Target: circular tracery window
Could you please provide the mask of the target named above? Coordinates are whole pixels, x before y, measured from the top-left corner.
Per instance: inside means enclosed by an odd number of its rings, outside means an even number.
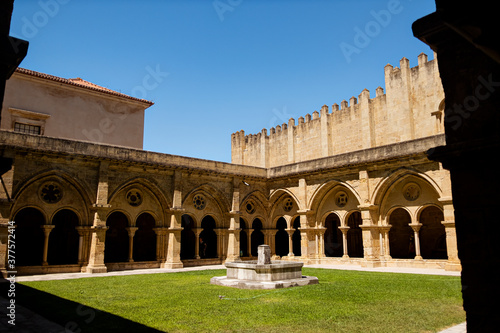
[[[44,184],[40,187],[40,189],[39,194],[42,200],[47,203],[55,203],[61,200],[63,194],[61,186],[58,183],[54,182],[48,182]]]
[[[127,201],[131,206],[136,207],[140,205],[142,203],[143,199],[142,193],[138,190],[136,189],[132,189],[127,192],[126,197]]]
[[[246,212],[249,214],[253,214],[255,211],[255,205],[253,201],[249,200],[249,202],[248,200],[245,206]]]
[[[292,210],[293,206],[293,200],[291,198],[287,198],[287,200],[286,198],[283,204],[283,208],[286,212],[290,212]]]
[[[413,201],[417,199],[420,195],[420,188],[417,184],[413,183],[409,183],[404,187],[403,192],[404,197],[409,201]]]
[[[206,205],[205,198],[201,195],[195,195],[193,199],[193,204],[196,209],[200,210],[204,209]]]
[[[343,207],[347,205],[348,201],[348,196],[345,192],[341,191],[340,191],[336,194],[335,198],[335,202],[338,207]]]

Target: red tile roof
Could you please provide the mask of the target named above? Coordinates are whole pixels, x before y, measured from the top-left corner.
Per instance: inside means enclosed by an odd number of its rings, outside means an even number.
[[[120,97],[126,98],[140,102],[148,104],[150,106],[154,104],[153,102],[147,100],[134,97],[100,86],[84,80],[80,78],[68,79],[63,78],[31,70],[23,68],[18,67],[15,72],[19,73],[33,76],[58,82],[66,84],[80,87],[104,93]]]

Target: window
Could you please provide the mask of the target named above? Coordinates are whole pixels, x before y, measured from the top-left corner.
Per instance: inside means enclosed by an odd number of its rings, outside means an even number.
[[[40,135],[41,133],[41,126],[32,125],[16,122],[14,126],[14,131],[24,133],[31,134],[35,134]]]

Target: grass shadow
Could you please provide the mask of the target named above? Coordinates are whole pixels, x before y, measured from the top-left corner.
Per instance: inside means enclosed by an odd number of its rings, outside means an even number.
[[[22,306],[34,312],[47,319],[60,325],[66,329],[65,332],[122,332],[147,333],[156,333],[160,331],[115,315],[62,298],[21,284],[16,283],[15,296],[15,304]],[[8,293],[9,283],[4,279],[0,279],[0,295],[5,298]]]

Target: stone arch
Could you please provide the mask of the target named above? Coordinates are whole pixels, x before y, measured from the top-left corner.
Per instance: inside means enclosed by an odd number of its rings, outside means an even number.
[[[276,190],[272,199],[272,204],[270,214],[271,218],[270,220],[274,222],[274,225],[279,217],[284,217],[287,223],[287,229],[291,228],[292,217],[296,215],[299,208],[298,202],[294,196],[290,194],[289,190]],[[277,195],[279,191],[280,195]]]
[[[325,256],[330,257],[341,257],[343,254],[343,236],[341,230],[338,228],[341,227],[341,219],[339,215],[335,212],[330,212],[323,218],[323,225],[326,229],[325,231],[324,238]]]
[[[409,168],[400,168],[378,183],[373,192],[373,204],[379,206],[380,214],[383,221],[388,215],[391,208],[397,205],[405,205],[417,207],[430,202],[437,203],[439,198],[442,197],[442,190],[432,178],[425,174]],[[421,187],[422,192],[424,189],[426,197],[424,201],[422,196],[417,200],[412,202],[403,200],[405,198],[399,197],[396,199],[390,197],[393,191],[407,182],[414,182]],[[414,215],[415,211],[410,213]]]
[[[444,215],[442,209],[435,205],[429,205],[421,208],[417,214],[418,221],[421,225],[419,232],[420,251],[423,259],[447,259],[446,232],[444,225],[441,223],[444,219]]]
[[[346,219],[343,218],[351,211],[357,209],[361,202],[358,194],[352,187],[347,184],[336,181],[330,181],[322,187],[322,190],[317,190],[315,193],[315,200],[313,201],[312,209],[316,212],[316,216],[326,217],[331,212],[335,211],[340,218],[340,222],[342,227],[346,226]]]
[[[293,234],[292,235],[292,249],[294,256],[301,256],[301,242],[300,221],[300,216],[295,216],[293,219],[292,225],[291,225],[294,230]]]
[[[251,236],[251,255],[253,256],[257,256],[258,254],[258,246],[264,244],[264,239],[265,239],[263,231],[264,225],[262,221],[258,218],[255,218],[252,222],[252,228],[253,230]]]
[[[362,258],[364,254],[363,246],[362,231],[360,227],[362,223],[362,219],[360,211],[353,211],[348,214],[346,224],[349,228],[347,231],[347,241],[348,255],[351,257],[355,257]]]
[[[252,192],[245,196],[241,201],[240,208],[241,216],[247,220],[251,220],[255,218],[261,219],[265,228],[269,228],[268,219],[262,217],[268,215],[267,209],[268,201],[262,192],[256,190]]]
[[[109,194],[108,201],[111,206],[120,208],[127,211],[130,216],[132,225],[135,225],[135,222],[139,216],[145,212],[152,214],[155,218],[156,224],[158,226],[163,226],[166,222],[166,213],[171,206],[169,201],[160,189],[154,182],[142,177],[137,177],[127,180],[119,185]]]
[[[156,222],[155,218],[151,213],[147,212],[143,212],[138,216],[136,220],[135,225],[137,229],[134,234],[133,241],[133,261],[152,261],[156,260],[156,248],[157,238],[154,229],[156,226]]]
[[[130,218],[122,211],[116,210],[109,214],[106,220],[106,224],[109,228],[106,232],[104,256],[104,263],[120,262],[124,262],[128,261],[129,249],[129,236],[126,228],[130,226]]]
[[[224,196],[220,191],[208,184],[203,184],[188,192],[184,197],[182,203],[182,207],[199,221],[202,221],[206,215],[210,215],[217,221],[217,227],[223,227],[225,223],[224,219],[225,213],[230,212],[230,206]],[[201,196],[200,200],[196,201],[193,200],[196,200]]]
[[[239,222],[240,220],[240,257],[247,257],[249,256],[248,245],[249,245],[248,238],[249,226],[245,218],[241,217],[240,216]]]
[[[389,215],[388,224],[392,226],[389,231],[389,242],[390,254],[392,258],[407,259],[413,259],[415,256],[415,250],[414,231],[409,225],[412,221],[410,213],[406,208],[400,207],[396,207],[390,211]]]
[[[15,230],[16,240],[16,250],[15,254],[16,266],[32,266],[41,265],[43,259],[44,233],[42,226],[46,224],[46,219],[43,213],[40,209],[32,207],[24,207],[16,212],[13,219],[16,226]]]
[[[181,241],[180,258],[183,260],[191,259],[195,259],[198,255],[196,252],[196,235],[194,230],[196,229],[196,221],[194,217],[187,213],[182,215],[181,220],[181,228],[182,226],[181,235]]]
[[[78,264],[79,239],[79,234],[76,227],[80,225],[81,221],[78,215],[74,210],[65,207],[57,211],[51,219],[51,224],[55,226],[50,233],[48,245],[48,255],[47,260],[49,265],[55,265]]]
[[[275,252],[277,256],[283,257],[288,255],[289,251],[289,237],[286,231],[288,223],[284,217],[279,217],[275,223],[277,231],[275,235]]]
[[[46,221],[50,221],[50,217],[54,216],[61,207],[71,207],[74,212],[79,216],[81,225],[91,225],[92,223],[88,208],[92,203],[87,189],[82,186],[77,180],[70,175],[60,170],[51,170],[38,173],[37,175],[25,179],[22,183],[13,193],[13,197],[14,205],[12,209],[13,213],[22,209],[28,206],[37,207],[44,215]],[[60,194],[57,200],[52,202],[44,200],[44,195],[45,187],[52,185],[56,185]]]
[[[214,217],[208,214],[201,221],[200,225],[202,230],[200,234],[200,259],[211,258],[217,258],[218,252],[217,232],[215,231],[217,223]]]

